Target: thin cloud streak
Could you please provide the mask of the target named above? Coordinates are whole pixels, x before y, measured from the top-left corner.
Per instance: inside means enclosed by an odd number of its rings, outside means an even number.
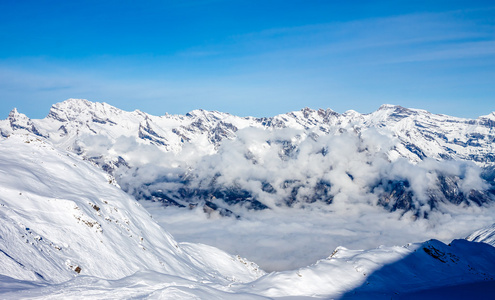
[[[394,60],[389,61],[388,63],[406,63],[415,62],[438,61],[460,59],[464,59],[480,57],[493,56],[492,58],[495,58],[495,41],[481,41],[477,42],[459,43],[454,46],[445,46],[430,52],[414,55],[400,59]]]
[[[457,43],[461,44],[471,39],[493,39],[493,32],[494,26],[487,26],[482,33],[469,21],[460,21],[455,16],[459,12],[450,12],[448,13],[426,14],[418,14],[335,23],[320,24],[286,28],[276,28],[232,37],[228,42],[221,44],[195,48],[196,52],[203,53],[197,49],[205,49],[205,53],[216,54],[220,52],[211,49],[222,49],[222,53],[235,55],[237,51],[246,52],[245,57],[269,56],[271,58],[279,56],[308,57],[322,56],[364,50],[379,50],[388,53],[395,46],[401,46],[405,47],[426,45],[443,47],[447,42],[449,46]],[[428,49],[414,49],[413,50],[427,51]]]

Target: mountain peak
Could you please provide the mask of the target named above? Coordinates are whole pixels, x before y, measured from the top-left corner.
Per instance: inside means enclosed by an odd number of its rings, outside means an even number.
[[[104,102],[92,102],[85,99],[75,99],[71,98],[61,102],[52,105],[48,117],[49,118],[57,120],[64,122],[69,121],[79,120],[91,118],[95,116],[102,117],[108,116],[110,114],[118,114],[123,111]]]
[[[38,129],[33,123],[29,117],[28,117],[24,114],[18,112],[16,108],[14,108],[9,114],[7,119],[10,124],[11,129],[16,130],[25,130],[33,133],[40,136],[43,136],[39,131]],[[10,130],[0,130],[0,131],[4,132],[8,132]],[[4,135],[3,132],[2,135]]]
[[[495,111],[493,112],[489,113],[491,114],[481,116],[478,118],[487,119],[494,120],[495,122]]]
[[[380,110],[389,110],[399,108],[404,108],[398,105],[388,104],[384,104],[382,105],[377,109]]]
[[[399,120],[412,116],[416,115],[419,113],[429,113],[426,111],[416,109],[406,108],[399,105],[384,104],[380,106],[378,110],[370,114],[372,115],[376,115],[384,117],[388,119],[390,118],[395,120]]]
[[[94,103],[86,99],[72,98],[70,98],[62,102],[59,103],[77,104],[81,104],[90,105]]]
[[[343,116],[350,117],[356,117],[361,115],[360,113],[354,110],[348,110],[342,114]]]
[[[52,105],[52,109],[67,110],[79,111],[86,110],[97,104],[96,102],[92,102],[85,99],[77,99],[71,98],[64,101]]]
[[[52,106],[48,115],[48,119],[49,118],[65,122],[73,120],[84,111],[86,111],[90,108],[93,103],[87,100],[83,99],[75,99],[71,98],[61,102],[57,103]]]
[[[8,116],[8,120],[11,122],[14,122],[22,120],[29,120],[29,119],[26,115],[19,112],[18,112],[17,108],[13,108],[9,114]]]
[[[10,112],[8,118],[10,119],[14,117],[20,113],[18,112],[17,108],[13,108]]]

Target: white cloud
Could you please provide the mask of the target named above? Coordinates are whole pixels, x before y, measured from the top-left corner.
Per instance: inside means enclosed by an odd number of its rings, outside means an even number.
[[[366,205],[346,205],[342,202],[339,207],[310,207],[298,210],[279,208],[274,210],[253,212],[245,215],[239,220],[232,218],[208,218],[200,208],[191,211],[177,208],[162,208],[160,204],[147,201],[140,202],[151,212],[156,220],[179,241],[199,242],[215,246],[231,253],[237,253],[257,263],[266,270],[288,270],[309,265],[320,259],[328,257],[336,247],[341,245],[351,249],[365,249],[374,248],[380,245],[403,245],[410,242],[419,242],[434,238],[447,242],[455,238],[463,238],[476,229],[493,223],[495,216],[493,207],[478,208],[474,206],[449,207],[446,213],[433,212],[428,220],[422,219],[413,221],[413,214],[409,213],[402,216],[400,212],[390,213],[379,208]]]
[[[390,162],[387,153],[395,145],[393,138],[368,130],[316,137],[311,132],[289,129],[268,131],[254,128],[238,130],[236,139],[224,141],[214,155],[194,144],[186,144],[185,151],[177,153],[165,153],[150,145],[141,144],[122,137],[109,147],[108,141],[100,139],[84,139],[88,151],[97,152],[108,146],[114,155],[122,155],[133,168],[119,170],[116,175],[121,185],[131,193],[148,197],[154,192],[162,192],[180,201],[200,202],[195,209],[162,208],[161,203],[142,202],[159,221],[180,240],[206,243],[249,258],[269,270],[287,269],[305,266],[329,255],[334,248],[340,245],[350,248],[371,248],[382,244],[396,245],[436,238],[447,241],[492,223],[495,216],[491,208],[464,204],[458,206],[437,202],[434,210],[430,210],[429,201],[433,192],[441,197],[439,176],[449,177],[466,196],[471,189],[485,189],[487,184],[480,179],[480,170],[475,164],[453,161],[440,162],[428,159],[415,165],[402,158]],[[387,190],[388,181],[409,182],[408,190],[412,191],[415,208],[409,212],[399,210],[391,212],[377,204]],[[260,211],[249,211],[239,205],[228,205],[221,199],[209,198],[215,190],[230,189],[235,192],[246,192],[272,209]],[[233,211],[242,217],[238,219],[204,214],[201,200],[210,200]],[[178,194],[181,187],[197,192],[185,197]],[[428,219],[417,218],[416,210],[428,213]],[[201,191],[207,191],[200,198]],[[329,206],[325,201],[333,201]]]

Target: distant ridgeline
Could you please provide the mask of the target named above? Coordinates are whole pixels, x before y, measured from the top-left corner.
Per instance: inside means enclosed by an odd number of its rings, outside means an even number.
[[[390,211],[413,211],[415,217],[428,217],[428,212],[446,205],[480,205],[495,200],[495,112],[473,120],[433,114],[423,110],[384,105],[371,114],[362,114],[352,111],[339,114],[329,109],[319,110],[305,109],[268,118],[239,117],[214,111],[196,110],[184,115],[153,116],[140,111],[126,112],[104,103],[94,103],[86,100],[70,99],[54,105],[45,119],[33,120],[13,109],[6,120],[0,121],[0,134],[4,139],[13,134],[31,134],[47,141],[55,147],[71,151],[96,164],[113,176],[122,189],[136,198],[162,202],[165,206],[202,207],[206,213],[217,212],[225,216],[238,216],[238,212],[247,209],[259,210],[285,206],[297,208],[347,203],[362,203],[381,206]]]

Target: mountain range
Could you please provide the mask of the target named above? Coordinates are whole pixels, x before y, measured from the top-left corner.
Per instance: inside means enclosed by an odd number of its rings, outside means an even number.
[[[425,295],[455,299],[468,296],[482,299],[495,291],[495,250],[493,246],[494,226],[481,229],[466,239],[453,240],[449,245],[436,240],[391,247],[384,246],[367,250],[354,250],[338,247],[326,258],[306,267],[280,272],[265,273],[256,264],[236,255],[231,255],[210,246],[192,243],[179,243],[159,225],[142,205],[120,189],[113,176],[103,170],[91,160],[60,147],[62,141],[55,146],[43,132],[7,132],[0,140],[0,295],[1,299],[62,299],[78,297],[92,298],[209,299],[268,299],[290,297],[358,299],[407,299]],[[35,121],[25,120],[29,131],[36,125]]]
[[[422,110],[384,104],[375,112],[365,115],[352,110],[341,114],[328,109],[313,110],[308,108],[298,111],[267,118],[241,117],[214,111],[195,110],[185,115],[154,116],[140,111],[126,112],[107,104],[78,99],[70,99],[52,106],[47,117],[39,120],[31,119],[14,109],[5,121],[0,121],[0,136],[7,137],[12,134],[32,134],[49,142],[57,148],[66,150],[96,164],[111,176],[122,189],[135,198],[162,202],[164,206],[202,207],[206,213],[216,212],[224,216],[240,217],[244,210],[262,210],[285,206],[298,208],[314,205],[330,205],[334,202],[357,202],[381,206],[390,211],[413,211],[415,218],[427,218],[431,209],[441,209],[442,204],[467,205],[482,205],[495,199],[495,156],[494,152],[495,130],[495,112],[475,119],[467,119],[435,114]]]

